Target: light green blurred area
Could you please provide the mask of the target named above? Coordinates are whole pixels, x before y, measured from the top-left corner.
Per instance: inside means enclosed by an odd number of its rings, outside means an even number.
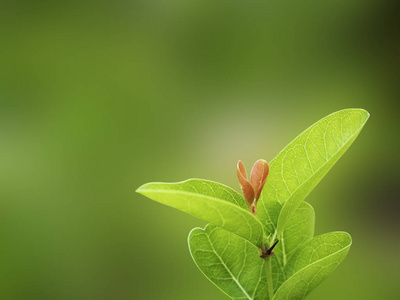
[[[394,1],[177,1],[0,1],[0,299],[226,299],[198,270],[188,253],[186,237],[192,227],[206,225],[202,221],[151,201],[134,192],[137,187],[149,181],[178,181],[193,177],[218,181],[238,189],[235,167],[239,158],[249,165],[259,158],[270,160],[299,133],[326,114],[345,108],[365,108],[372,116],[356,142],[308,198],[316,212],[316,234],[343,229],[353,236],[353,245],[347,259],[308,299],[398,299],[400,295],[398,279],[400,241],[399,234],[399,120],[400,72],[399,5]]]

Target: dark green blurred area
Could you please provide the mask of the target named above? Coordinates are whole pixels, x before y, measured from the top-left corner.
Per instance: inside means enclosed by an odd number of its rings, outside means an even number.
[[[316,234],[343,229],[353,236],[353,244],[349,256],[333,275],[311,294],[309,299],[400,299],[398,279],[400,242],[399,231],[399,187],[400,6],[397,1],[187,1],[0,1],[0,299],[226,299],[198,270],[188,253],[186,237],[191,228],[206,224],[197,219],[151,201],[133,191],[142,184],[151,181],[178,181],[193,177],[215,180],[238,189],[235,166],[239,158],[249,165],[259,158],[270,160],[299,133],[326,114],[345,108],[365,108],[372,116],[356,142],[308,198],[316,212]]]

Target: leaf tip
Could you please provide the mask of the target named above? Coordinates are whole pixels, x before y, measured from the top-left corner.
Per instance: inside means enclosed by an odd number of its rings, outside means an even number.
[[[370,116],[370,114],[367,110],[360,108],[358,109],[357,110],[363,114],[365,118],[366,121]]]
[[[363,123],[364,123],[369,119],[370,115],[370,113],[366,110],[362,108],[349,108],[351,109],[346,109],[343,111],[356,112],[362,115]]]
[[[336,233],[342,234],[348,241],[349,246],[353,245],[352,244],[352,238],[350,234],[346,232],[342,231],[337,231]]]
[[[135,192],[140,194],[144,194],[144,192],[146,189],[147,184],[144,184],[142,185],[135,190]]]

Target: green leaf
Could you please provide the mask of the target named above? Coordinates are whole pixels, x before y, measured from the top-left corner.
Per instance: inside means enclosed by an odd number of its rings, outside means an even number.
[[[280,237],[288,221],[304,199],[331,168],[349,147],[355,139],[368,119],[369,115],[367,111],[360,109],[346,109],[334,113],[322,119],[307,129],[286,146],[270,164],[270,171],[268,179],[264,187],[259,204],[258,216],[261,220],[265,220],[265,230],[268,235],[272,234]],[[281,208],[276,226],[269,215],[271,207],[277,209]]]
[[[290,300],[294,299],[299,300],[303,299],[329,275],[334,271],[339,264],[343,261],[347,254],[351,245],[351,239],[350,235],[344,232],[333,232],[318,236],[309,241],[296,251],[288,262],[285,268],[285,273],[288,278],[275,293],[273,300]]]
[[[313,238],[314,234],[315,214],[313,207],[309,204],[303,201],[293,216],[288,222],[281,236],[277,245],[274,250],[275,255],[278,259],[280,264],[284,267],[287,263],[290,258],[297,249],[302,246],[302,244]]]
[[[274,290],[277,290],[287,278],[284,270],[287,262],[296,250],[313,237],[314,231],[315,215],[314,210],[311,205],[303,201],[302,203],[294,215],[289,221],[278,243],[274,249],[274,255],[272,256],[273,272],[278,274],[274,283]]]
[[[230,231],[245,239],[258,248],[262,248],[263,238],[263,227],[259,220],[248,211],[246,203],[243,197],[238,193],[232,189],[224,185],[211,181],[196,179],[193,179],[178,183],[149,183],[140,187],[137,191],[151,199],[166,205],[170,206]]]
[[[190,233],[188,239],[189,249],[193,259],[198,267],[205,276],[224,293],[232,299],[268,299],[268,291],[265,264],[264,259],[260,258],[257,249],[249,243],[235,235],[221,228],[213,226],[209,224],[204,229],[200,228],[194,228]]]

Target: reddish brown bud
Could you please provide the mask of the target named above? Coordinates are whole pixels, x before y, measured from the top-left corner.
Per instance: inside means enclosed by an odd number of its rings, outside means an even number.
[[[264,160],[260,159],[255,162],[255,163],[252,168],[251,173],[251,177],[250,182],[254,189],[255,197],[255,198],[257,202],[260,196],[260,195],[269,173],[269,166],[267,162]]]
[[[269,168],[268,163],[264,160],[259,159],[254,165],[251,171],[250,182],[248,180],[245,168],[243,164],[239,159],[237,166],[237,173],[240,185],[245,199],[248,205],[250,212],[255,215],[257,212],[256,206],[262,190],[267,178],[269,172]]]
[[[255,198],[254,193],[254,189],[253,187],[247,179],[247,176],[245,168],[242,162],[241,163],[240,159],[237,165],[237,173],[239,182],[245,199],[250,209],[253,203]]]

